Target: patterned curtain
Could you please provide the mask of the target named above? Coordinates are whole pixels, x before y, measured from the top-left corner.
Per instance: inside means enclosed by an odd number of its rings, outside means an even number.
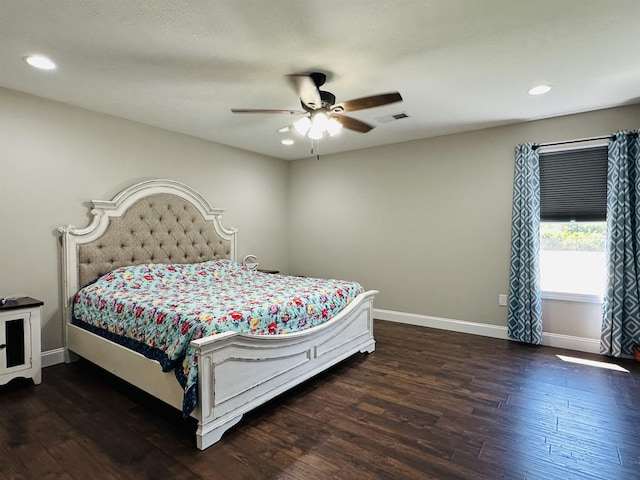
[[[618,132],[609,143],[607,185],[607,242],[606,246],[607,276],[607,285],[604,299],[602,332],[600,350],[602,354],[616,356],[632,353],[633,346],[640,343],[640,142],[638,138],[638,130],[634,132]]]
[[[508,337],[524,342],[534,344],[542,344],[542,314],[539,273],[540,233],[540,194],[539,155],[532,143],[518,145],[516,149],[512,219],[512,230],[509,287],[508,318]]]

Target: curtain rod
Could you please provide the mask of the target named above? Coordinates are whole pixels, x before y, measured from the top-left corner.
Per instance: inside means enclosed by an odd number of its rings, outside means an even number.
[[[576,143],[592,141],[603,140],[605,139],[616,140],[616,134],[601,136],[597,137],[593,137],[578,139],[563,141],[538,144],[533,145],[533,150],[536,150],[541,147],[569,144]],[[630,133],[634,138],[638,138],[638,133],[639,132],[635,131]]]
[[[593,137],[578,139],[563,141],[546,143],[533,145],[533,151],[541,147],[569,144],[607,139],[614,140],[616,139],[616,135],[606,135],[608,136]]]

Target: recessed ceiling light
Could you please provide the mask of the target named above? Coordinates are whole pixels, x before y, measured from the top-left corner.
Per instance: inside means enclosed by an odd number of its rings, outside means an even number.
[[[284,145],[289,146],[294,144],[294,141],[290,139],[284,139],[280,142]]]
[[[56,69],[56,64],[52,60],[47,57],[40,55],[31,55],[23,57],[23,60],[32,67],[44,70],[52,70]]]
[[[526,92],[530,95],[540,95],[548,93],[551,89],[552,87],[549,85],[541,85],[531,88]]]

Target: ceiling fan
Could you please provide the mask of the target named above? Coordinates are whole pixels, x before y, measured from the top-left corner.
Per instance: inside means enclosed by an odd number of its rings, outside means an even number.
[[[355,99],[337,103],[333,93],[319,89],[326,82],[326,74],[318,72],[313,72],[309,74],[293,74],[287,75],[289,82],[299,97],[302,110],[270,109],[232,109],[232,113],[255,113],[278,114],[305,115],[292,125],[302,134],[314,140],[320,140],[326,131],[331,136],[335,135],[342,127],[362,133],[366,133],[374,128],[374,126],[349,116],[343,114],[343,112],[349,112],[381,106],[401,101],[403,100],[399,92],[392,92]]]

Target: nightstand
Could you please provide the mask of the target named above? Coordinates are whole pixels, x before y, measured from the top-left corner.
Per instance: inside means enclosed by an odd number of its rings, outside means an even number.
[[[263,269],[258,269],[257,271],[262,273],[273,274],[278,274],[279,272],[279,270]]]
[[[0,305],[0,385],[6,384],[11,380],[18,377],[31,378],[36,385],[41,383],[41,307],[44,302],[28,297],[23,297],[7,301],[4,305]]]

